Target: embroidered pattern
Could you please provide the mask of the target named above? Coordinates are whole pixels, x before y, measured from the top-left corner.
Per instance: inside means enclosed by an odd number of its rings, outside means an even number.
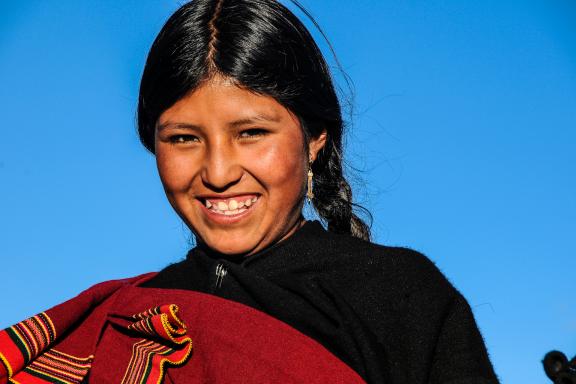
[[[148,337],[139,341],[133,345],[131,358],[121,384],[136,384],[161,383],[165,372],[165,365],[179,366],[185,363],[192,353],[192,339],[186,335],[186,328],[183,322],[177,316],[178,308],[175,304],[157,307],[133,316],[134,322],[127,328]]]
[[[24,369],[24,372],[43,380],[48,383],[76,384],[80,384],[90,369],[94,356],[90,356],[86,358],[80,358],[52,349],[40,356]]]
[[[23,356],[25,363],[28,363],[41,353],[45,348],[55,340],[56,336],[56,331],[49,317],[45,313],[41,313],[33,317],[23,321],[7,329],[6,332],[19,349]]]
[[[44,312],[21,322],[0,332],[0,346],[2,346],[0,353],[0,380],[4,377],[10,378],[27,364],[33,360],[49,346],[56,338],[56,330],[52,321],[48,315]]]

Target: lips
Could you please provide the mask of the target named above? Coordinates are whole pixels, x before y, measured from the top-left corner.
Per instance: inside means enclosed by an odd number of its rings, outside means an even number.
[[[209,197],[202,199],[205,207],[211,212],[217,214],[227,216],[231,216],[240,214],[249,210],[252,205],[258,201],[259,197],[258,195],[240,195],[226,198]]]

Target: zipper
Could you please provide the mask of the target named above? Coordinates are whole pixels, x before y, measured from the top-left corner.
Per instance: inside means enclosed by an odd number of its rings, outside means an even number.
[[[216,281],[215,284],[216,288],[220,288],[222,284],[224,278],[227,274],[227,268],[222,263],[218,263],[215,270],[216,277]]]

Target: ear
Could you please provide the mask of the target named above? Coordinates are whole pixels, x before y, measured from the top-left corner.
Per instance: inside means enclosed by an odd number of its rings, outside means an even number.
[[[309,161],[314,162],[317,158],[319,151],[325,146],[327,137],[327,132],[325,128],[318,136],[311,138],[308,145]]]

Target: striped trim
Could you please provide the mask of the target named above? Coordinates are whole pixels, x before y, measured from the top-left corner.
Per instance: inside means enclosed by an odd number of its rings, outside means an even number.
[[[56,339],[56,330],[50,318],[43,312],[37,315],[21,322],[5,330],[8,335],[21,352],[26,364],[35,358]]]
[[[12,367],[11,366],[7,358],[1,353],[0,354],[0,363],[2,363],[4,368],[5,368],[5,373],[1,370],[0,371],[0,378],[1,378],[5,377],[3,376],[12,377],[13,373]],[[2,368],[2,366],[0,366],[0,368]]]
[[[169,354],[174,351],[170,348],[149,340],[143,339],[133,345],[133,353],[129,364],[129,368],[124,375],[122,382],[123,384],[134,383],[146,383],[150,375],[153,361],[156,355],[163,356]]]
[[[3,382],[17,383],[13,378],[19,372],[28,364],[44,352],[56,339],[56,330],[52,321],[48,315],[43,312],[8,328],[0,332],[0,381]]]
[[[59,351],[52,349],[39,357],[27,367],[23,370],[29,374],[48,381],[52,383],[76,384],[80,384],[90,369],[94,356],[89,356],[85,358],[81,358],[69,355]]]
[[[146,384],[153,383],[158,384],[162,382],[165,372],[165,365],[179,366],[185,363],[191,355],[192,349],[192,339],[186,336],[186,327],[177,315],[178,307],[173,304],[160,306],[138,314],[131,317],[136,321],[127,328],[146,337],[152,335],[153,339],[145,338],[135,343],[132,348],[132,355],[128,366],[122,380],[122,384]]]

